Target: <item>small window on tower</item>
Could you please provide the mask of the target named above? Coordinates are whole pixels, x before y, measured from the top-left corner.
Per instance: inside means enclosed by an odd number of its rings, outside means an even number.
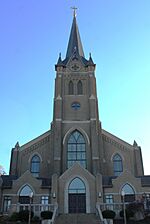
[[[81,109],[80,108],[80,103],[78,102],[73,102],[71,105],[72,109],[77,110]]]
[[[83,86],[81,81],[82,80],[78,81],[77,86],[77,93],[78,95],[82,95],[83,93]]]
[[[68,89],[68,93],[69,95],[73,95],[74,90],[73,92],[73,90],[74,86],[72,81],[70,81],[69,84]]]

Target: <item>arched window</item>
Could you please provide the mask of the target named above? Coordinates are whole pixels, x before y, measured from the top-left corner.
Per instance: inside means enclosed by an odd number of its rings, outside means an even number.
[[[69,138],[67,145],[67,166],[68,168],[72,166],[75,162],[79,162],[79,163],[82,167],[86,168],[86,147],[85,140],[81,133],[77,131],[74,131]]]
[[[34,155],[31,160],[31,165],[30,169],[32,174],[34,175],[32,176],[38,177],[40,172],[40,159],[38,155]]]
[[[123,171],[123,167],[122,160],[121,156],[119,154],[115,154],[117,155],[114,155],[113,160],[113,166],[114,174],[115,176],[119,176]]]
[[[21,190],[19,194],[19,202],[22,204],[29,204],[30,202],[30,195],[34,193],[33,192],[31,188],[27,185],[25,185]]]
[[[81,81],[78,81],[77,86],[77,93],[78,95],[82,95],[83,93],[83,86]]]
[[[135,201],[135,192],[132,186],[128,184],[125,184],[122,189],[121,192],[122,190],[125,194],[125,199],[124,197],[125,201],[126,202],[131,202]]]
[[[69,186],[69,190],[68,188],[69,192],[70,193],[85,193],[86,191],[85,185],[83,181],[79,178],[75,177],[77,178],[73,179]]]
[[[70,81],[69,84],[68,89],[68,93],[69,95],[73,95],[74,91],[74,86],[72,81]]]

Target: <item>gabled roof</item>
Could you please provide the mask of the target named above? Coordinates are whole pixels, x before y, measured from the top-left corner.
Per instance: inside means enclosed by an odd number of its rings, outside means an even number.
[[[79,32],[77,23],[76,19],[76,15],[74,15],[73,20],[71,31],[68,45],[66,56],[66,58],[70,58],[72,55],[75,50],[79,55],[79,56],[84,57],[84,54],[81,40]]]

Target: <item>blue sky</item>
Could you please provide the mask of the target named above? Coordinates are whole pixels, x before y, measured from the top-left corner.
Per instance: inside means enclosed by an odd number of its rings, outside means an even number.
[[[150,174],[149,162],[150,154],[149,146],[150,134],[150,15],[149,11],[150,7],[150,0],[96,0],[92,1],[78,0],[57,0],[53,1],[47,0],[14,0],[12,1],[0,1],[0,100],[1,104],[0,117],[0,162],[5,168],[8,174],[11,149],[18,140],[21,145],[38,136],[49,129],[53,114],[53,107],[54,85],[55,73],[54,66],[57,61],[59,52],[65,57],[66,51],[72,20],[72,12],[70,6],[78,6],[77,19],[80,33],[86,57],[88,58],[90,51],[96,65],[97,90],[99,102],[99,113],[103,128],[133,145],[134,138],[142,148],[145,174]]]

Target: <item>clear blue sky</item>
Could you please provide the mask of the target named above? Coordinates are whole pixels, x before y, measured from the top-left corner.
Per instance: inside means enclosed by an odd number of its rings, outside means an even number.
[[[1,104],[0,117],[0,162],[5,168],[8,174],[11,149],[18,140],[21,145],[38,136],[49,129],[53,114],[53,107],[54,85],[55,73],[54,66],[58,58],[59,51],[65,57],[72,19],[72,12],[70,6],[78,6],[77,19],[86,58],[91,51],[96,66],[97,89],[99,101],[99,111],[103,129],[108,131],[132,144],[135,139],[142,148],[143,158],[145,170],[145,174],[150,174],[150,106],[150,0],[88,0],[57,0],[53,1],[47,0],[21,0],[6,1],[4,0],[0,2],[0,100]]]

